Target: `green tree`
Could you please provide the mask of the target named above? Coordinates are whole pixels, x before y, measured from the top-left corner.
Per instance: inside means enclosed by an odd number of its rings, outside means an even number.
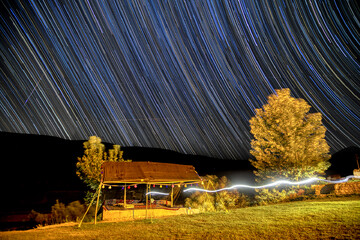
[[[269,95],[268,103],[264,105],[262,109],[256,109],[256,115],[250,119],[251,132],[255,138],[251,141],[251,148],[250,152],[255,158],[255,160],[250,160],[252,164],[256,169],[255,174],[260,182],[271,179],[288,178],[286,179],[297,180],[322,174],[330,165],[328,161],[330,157],[329,152],[329,147],[325,139],[326,128],[321,124],[322,117],[321,113],[309,113],[310,105],[303,99],[290,97],[290,89],[284,89],[280,90],[276,90],[276,94]]]
[[[110,161],[117,162],[128,161],[132,160],[123,160],[123,151],[121,151],[119,145],[113,145],[113,149],[110,149],[107,154],[105,150],[105,145],[101,143],[101,138],[95,136],[91,136],[88,141],[84,142],[84,155],[80,158],[78,156],[77,169],[77,174],[81,180],[90,187],[91,190],[96,190],[100,184],[101,178],[101,167],[104,161]]]

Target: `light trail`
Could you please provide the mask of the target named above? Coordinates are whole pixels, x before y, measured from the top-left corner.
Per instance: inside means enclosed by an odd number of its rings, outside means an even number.
[[[360,176],[349,175],[349,176],[339,180],[329,180],[317,178],[311,178],[300,181],[293,182],[293,181],[284,180],[280,180],[269,184],[258,186],[244,185],[242,184],[234,185],[230,187],[213,190],[209,190],[198,188],[189,188],[185,190],[183,192],[198,191],[212,193],[213,193],[226,190],[231,190],[239,188],[244,188],[257,189],[268,188],[273,187],[279,185],[302,185],[312,183],[317,181],[321,181],[329,183],[342,183],[346,182],[350,179],[352,178],[356,178],[360,179]]]
[[[309,184],[314,182],[319,181],[336,184],[337,183],[343,183],[348,181],[349,179],[354,178],[360,179],[360,176],[349,175],[349,176],[339,180],[329,180],[317,178],[309,178],[304,180],[298,181],[281,180],[271,183],[259,186],[253,186],[249,185],[239,184],[224,188],[213,190],[208,190],[200,188],[189,188],[184,190],[183,192],[188,192],[197,191],[211,193],[242,188],[258,189],[267,188],[273,187],[279,185],[300,185]],[[167,193],[152,191],[154,192],[149,192],[145,195],[169,195],[169,193]]]
[[[149,194],[154,195],[170,195],[167,193],[153,191],[151,192],[149,192],[145,195],[151,195]]]

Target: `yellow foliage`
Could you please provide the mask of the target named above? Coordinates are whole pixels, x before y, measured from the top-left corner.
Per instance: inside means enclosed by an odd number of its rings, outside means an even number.
[[[256,109],[256,115],[250,121],[251,132],[255,138],[251,142],[252,149],[249,151],[257,160],[251,160],[252,165],[257,169],[255,173],[260,180],[280,178],[289,178],[295,180],[323,173],[329,166],[328,160],[330,156],[328,153],[330,149],[325,139],[326,128],[321,123],[322,117],[320,113],[309,113],[310,105],[304,100],[291,97],[289,89],[276,90],[276,94],[269,95],[268,103],[264,105],[262,109]]]
[[[201,192],[197,192],[193,193],[190,197],[186,199],[184,206],[198,209],[202,212],[226,211],[229,209],[237,207],[246,207],[248,204],[248,200],[246,196],[238,193],[238,191],[234,189],[235,190],[222,191],[214,193]],[[207,175],[201,178],[205,181],[203,188],[209,190],[214,190],[223,188],[228,187],[229,183],[228,179],[224,176],[220,178],[214,175]]]
[[[82,157],[78,157],[77,168],[77,174],[80,178],[82,180],[92,189],[96,189],[100,182],[101,178],[101,167],[104,161],[132,161],[130,160],[123,160],[123,151],[121,151],[119,145],[113,145],[113,149],[110,149],[108,153],[105,152],[105,146],[101,142],[101,138],[95,136],[91,136],[88,141],[84,142],[84,154]]]

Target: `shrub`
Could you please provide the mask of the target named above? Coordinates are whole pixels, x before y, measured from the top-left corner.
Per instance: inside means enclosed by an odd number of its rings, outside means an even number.
[[[56,204],[51,207],[51,216],[54,223],[54,224],[59,223],[67,222],[67,220],[66,209],[65,204],[61,203],[60,204],[58,200],[56,200]]]
[[[247,196],[239,193],[235,190],[227,190],[214,193],[208,193],[199,191],[194,193],[190,197],[185,200],[185,206],[187,207],[196,208],[203,212],[225,211],[232,208],[241,207],[245,207],[249,205],[249,201]],[[212,175],[208,175],[201,178],[205,181],[204,188],[208,190],[213,190],[223,188],[229,186],[229,181],[225,176],[219,179],[217,176]]]
[[[37,212],[33,210],[31,212],[28,216],[29,220],[34,222],[39,225],[48,225],[74,221],[75,222],[79,221],[83,216],[87,208],[86,204],[82,204],[78,201],[75,201],[66,206],[62,203],[57,200],[56,199],[56,203],[51,207],[51,213],[45,213],[45,214]],[[90,208],[88,213],[84,220],[88,221],[92,218],[88,216],[94,216],[94,209]]]
[[[243,194],[239,194],[239,199],[238,197],[236,207],[239,208],[244,208],[249,206],[251,202],[250,198],[247,195]]]
[[[36,223],[38,225],[48,225],[51,221],[51,214],[44,214],[37,212],[33,210],[32,210],[28,216],[29,221],[32,222]]]
[[[80,203],[79,201],[73,201],[75,202],[71,202],[66,208],[66,217],[72,221],[79,221],[84,214],[86,210],[87,209],[85,205]]]
[[[211,194],[207,194],[202,192],[196,192],[189,197],[191,198],[186,198],[185,202],[185,206],[188,207],[199,209],[202,212],[212,212],[216,211],[214,204],[214,198]]]
[[[278,187],[270,189],[260,189],[254,190],[258,193],[254,196],[254,204],[257,205],[265,205],[275,203],[285,202],[292,201],[302,201],[304,200],[316,198],[315,193],[315,189],[308,185],[301,185],[303,186],[282,187]]]
[[[290,192],[285,190],[271,189],[260,189],[255,191],[258,193],[255,197],[255,203],[259,205],[267,205],[272,203],[276,203],[283,202],[289,199],[289,196],[295,192]]]

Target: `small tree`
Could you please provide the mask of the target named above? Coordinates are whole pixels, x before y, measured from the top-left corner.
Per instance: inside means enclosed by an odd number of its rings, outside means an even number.
[[[255,158],[255,160],[250,160],[252,164],[256,169],[255,174],[258,178],[257,181],[263,181],[267,179],[273,179],[286,178],[296,180],[321,174],[330,166],[328,161],[330,157],[329,152],[329,147],[325,139],[325,134],[326,130],[321,121],[322,117],[320,113],[309,113],[310,105],[304,100],[291,97],[289,89],[276,90],[276,94],[269,95],[268,103],[264,105],[262,109],[256,109],[256,115],[250,119],[251,132],[255,138],[251,141],[252,148],[250,152]]]
[[[77,169],[77,174],[81,180],[93,190],[97,188],[100,182],[101,174],[101,166],[104,161],[105,152],[105,146],[101,143],[101,139],[96,136],[91,136],[88,141],[83,143],[84,149],[84,155],[80,158],[78,156]]]
[[[84,142],[84,156],[78,158],[77,167],[77,172],[76,172],[80,179],[84,181],[88,186],[91,190],[96,190],[100,184],[101,178],[101,167],[104,161],[110,161],[117,162],[128,161],[132,160],[123,160],[123,151],[121,151],[119,145],[113,145],[113,149],[110,149],[108,154],[105,151],[105,145],[101,143],[101,139],[96,136],[91,136],[88,141]],[[89,199],[89,192],[87,195],[87,199]]]

